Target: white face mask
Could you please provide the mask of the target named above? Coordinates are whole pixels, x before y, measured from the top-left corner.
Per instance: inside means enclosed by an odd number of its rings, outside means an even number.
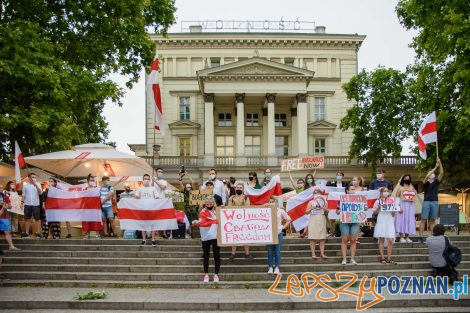
[[[37,180],[36,176],[35,178],[32,178],[32,179],[35,183]]]
[[[385,176],[381,173],[377,173],[377,175],[376,173],[377,179],[381,179]]]
[[[435,174],[434,173],[430,175],[429,179],[432,181],[435,179]]]
[[[96,182],[94,181],[90,181],[89,184],[89,186],[94,187],[96,187]]]
[[[384,198],[386,198],[391,194],[388,192],[384,192],[383,195]]]
[[[339,181],[341,181],[343,178],[343,176],[339,175],[335,177],[337,178],[336,179]]]
[[[145,186],[149,186],[150,184],[150,180],[147,180],[147,179],[143,181],[144,185]]]
[[[216,175],[214,174],[210,174],[209,177],[210,180],[214,180],[216,177]]]
[[[357,185],[358,187],[358,181],[353,180],[352,183],[352,185],[356,187]]]

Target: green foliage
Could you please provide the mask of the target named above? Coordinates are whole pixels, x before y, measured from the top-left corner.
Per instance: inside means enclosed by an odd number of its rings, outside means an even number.
[[[88,142],[104,142],[108,134],[106,121],[101,115],[105,101],[119,104],[124,91],[108,78],[111,73],[126,74],[128,88],[137,81],[141,67],[150,65],[155,49],[147,31],[153,29],[157,32],[165,34],[169,26],[174,23],[174,0],[137,0],[132,2],[116,0],[96,1],[92,0],[70,1],[7,0],[0,3],[0,92],[2,99],[0,109],[0,159],[8,160],[12,151],[12,143],[17,139],[25,154],[40,153],[69,148],[73,145]]]
[[[106,298],[107,294],[105,291],[99,291],[101,292],[95,291],[91,291],[83,295],[77,294],[77,300],[81,301],[84,300],[91,300],[102,299]]]

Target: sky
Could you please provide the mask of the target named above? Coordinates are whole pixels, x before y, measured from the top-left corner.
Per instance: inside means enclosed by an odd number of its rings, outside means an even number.
[[[170,28],[169,32],[181,32],[181,21],[210,20],[273,20],[278,21],[282,18],[286,20],[314,21],[317,25],[326,26],[326,33],[359,34],[367,36],[359,51],[359,69],[373,70],[380,65],[397,69],[404,70],[408,64],[412,63],[415,55],[413,49],[409,47],[413,37],[413,33],[405,30],[400,24],[395,11],[398,0],[298,0],[283,1],[273,0],[176,0],[176,23]],[[107,103],[104,109],[103,114],[108,123],[110,132],[108,141],[116,142],[118,151],[131,152],[127,144],[145,144],[145,98],[144,71],[142,70],[140,80],[131,90],[124,88],[126,93],[122,100],[123,106],[119,107],[111,103]],[[125,78],[114,74],[111,79],[125,88]],[[404,146],[403,154],[409,154],[408,141]]]

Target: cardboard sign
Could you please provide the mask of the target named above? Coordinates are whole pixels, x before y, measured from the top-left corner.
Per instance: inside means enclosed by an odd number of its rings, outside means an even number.
[[[217,220],[219,221],[218,236],[218,246],[255,245],[278,244],[278,235],[277,208],[270,206],[247,206],[245,207],[221,207],[217,208]]]
[[[8,211],[8,212],[20,215],[24,215],[24,209],[22,205],[21,204],[21,198],[16,192],[14,193],[10,193],[11,207]]]
[[[202,191],[196,190],[196,191],[192,191],[190,195],[190,205],[201,205],[205,203],[205,200],[206,196],[214,194],[212,192],[205,190],[200,190]]]
[[[312,157],[304,157],[300,158],[286,159],[282,160],[281,167],[281,172],[293,171],[304,170],[311,170],[320,169],[324,168],[324,156],[314,156]]]
[[[347,194],[345,195],[340,195],[340,219],[342,223],[360,223],[366,221],[367,217],[367,195]]]
[[[396,201],[394,198],[390,197],[391,198],[388,198],[384,201],[381,200],[380,205],[380,210],[386,212],[400,212],[399,199],[398,197]]]

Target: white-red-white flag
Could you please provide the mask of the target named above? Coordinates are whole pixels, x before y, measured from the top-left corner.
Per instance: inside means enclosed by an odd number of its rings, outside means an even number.
[[[274,175],[268,184],[264,186],[260,189],[256,189],[251,187],[247,184],[245,184],[244,191],[245,195],[247,195],[250,200],[250,205],[263,205],[269,203],[270,197],[274,195],[277,196],[282,195],[282,190],[280,182],[280,175]]]
[[[217,239],[218,222],[217,220],[216,213],[205,208],[200,212],[199,217],[199,227],[202,241],[206,241],[210,240]]]
[[[26,167],[26,163],[22,153],[16,140],[15,142],[15,176],[16,184],[20,184],[21,182],[21,172],[20,170]]]
[[[146,96],[148,107],[152,107],[155,108],[155,130],[160,131],[161,134],[164,135],[164,128],[163,119],[162,104],[160,87],[159,72],[159,63],[158,56],[156,56],[153,61],[151,65],[151,71],[147,78],[146,87]]]
[[[418,134],[418,142],[419,154],[423,159],[427,160],[426,145],[430,143],[437,142],[437,127],[436,116],[435,111],[426,116],[419,129]]]
[[[101,222],[102,216],[101,208],[100,189],[96,188],[80,191],[68,191],[59,189],[51,186],[48,190],[47,198],[45,204],[47,222]]]
[[[178,229],[175,210],[171,199],[137,199],[123,198],[118,203],[118,214],[121,225],[121,229],[126,229],[146,231],[169,230]]]

